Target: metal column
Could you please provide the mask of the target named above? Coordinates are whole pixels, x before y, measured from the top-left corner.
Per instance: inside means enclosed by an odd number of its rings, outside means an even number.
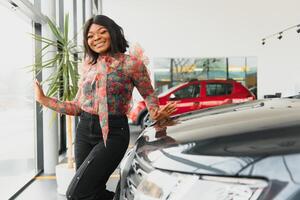
[[[55,167],[58,162],[58,132],[57,113],[49,109],[44,108],[43,113],[43,130],[44,152],[44,173],[49,174],[55,174]],[[46,4],[42,6],[42,10],[44,14],[50,18],[51,20],[56,21],[56,0],[49,0],[47,1],[42,1]],[[42,26],[42,36],[50,39],[55,41],[55,38],[47,24]],[[55,69],[51,68],[49,69],[44,69],[42,73],[43,79],[47,79]],[[47,53],[43,59],[43,61],[50,59],[54,56],[57,49],[53,47],[52,51]],[[46,84],[43,88],[45,92],[49,88]]]

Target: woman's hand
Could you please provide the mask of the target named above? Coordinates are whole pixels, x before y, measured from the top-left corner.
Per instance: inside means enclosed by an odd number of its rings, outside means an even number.
[[[168,103],[164,106],[163,106],[156,110],[152,113],[150,113],[151,118],[154,120],[158,121],[164,119],[168,119],[172,113],[173,113],[177,110],[176,106],[176,102],[170,102]]]
[[[41,104],[43,104],[43,100],[45,99],[45,95],[39,82],[37,81],[39,80],[35,80],[34,85],[35,95],[36,101],[40,103]]]

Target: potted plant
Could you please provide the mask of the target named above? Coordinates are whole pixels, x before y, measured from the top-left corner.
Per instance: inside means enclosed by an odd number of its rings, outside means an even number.
[[[48,18],[46,18],[48,26],[55,37],[55,40],[43,37],[39,35],[32,34],[33,38],[38,41],[39,41],[45,45],[41,50],[40,55],[44,56],[49,51],[49,47],[55,47],[57,51],[52,58],[45,60],[40,63],[36,63],[32,65],[32,71],[36,71],[36,74],[40,73],[43,69],[48,68],[54,67],[56,68],[55,72],[50,75],[47,79],[42,82],[42,84],[49,84],[49,87],[45,94],[48,96],[57,98],[63,101],[68,101],[73,100],[76,95],[78,88],[78,82],[79,76],[77,67],[79,62],[78,57],[79,52],[78,47],[74,44],[73,39],[69,39],[68,33],[69,27],[69,18],[68,13],[65,17],[64,26],[61,31],[56,24]],[[73,150],[72,146],[73,142],[72,131],[72,117],[68,115],[67,118],[67,163],[58,164],[56,168],[57,191],[61,194],[65,194],[67,188],[72,178],[75,173],[73,157]]]

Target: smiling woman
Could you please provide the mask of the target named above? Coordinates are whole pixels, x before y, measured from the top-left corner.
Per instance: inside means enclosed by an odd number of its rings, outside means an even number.
[[[104,27],[100,25],[96,24],[92,24],[88,33],[88,37],[87,35],[88,41],[87,39],[88,44],[93,51],[99,53],[100,53],[103,55],[107,54],[107,53],[109,50],[111,44],[111,40],[110,35],[107,29]]]
[[[75,151],[76,173],[67,191],[67,199],[71,200],[80,199],[99,199],[107,200],[113,198],[114,192],[106,190],[106,182],[118,165],[125,153],[129,142],[129,130],[127,114],[132,96],[132,92],[135,86],[145,100],[149,112],[152,119],[157,120],[164,120],[169,118],[170,114],[175,111],[175,106],[170,103],[160,109],[158,99],[151,84],[151,81],[140,49],[136,49],[136,51],[125,54],[128,44],[126,40],[121,27],[108,17],[103,15],[96,15],[87,21],[84,28],[84,57],[83,68],[77,94],[73,101],[59,101],[44,95],[43,91],[38,83],[35,85],[37,101],[47,107],[63,114],[72,115],[80,115],[80,120],[76,130],[75,145]]]
[[[8,199],[13,195],[30,180],[34,177],[35,173],[34,138],[34,117],[33,113],[34,106],[33,102],[32,81],[31,74],[26,72],[23,67],[32,62],[33,55],[32,40],[27,33],[32,32],[32,26],[24,20],[17,16],[16,13],[12,12],[0,4],[0,11],[1,15],[0,22],[1,29],[0,40],[0,56],[1,60],[0,87],[0,160],[0,199]]]

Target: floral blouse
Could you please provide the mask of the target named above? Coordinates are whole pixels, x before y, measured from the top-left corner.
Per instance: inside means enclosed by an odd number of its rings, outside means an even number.
[[[141,55],[141,51],[137,53],[128,55],[124,54],[119,54],[114,57],[106,56],[102,56],[95,65],[89,64],[89,59],[85,59],[83,66],[78,92],[74,100],[61,102],[54,98],[50,100],[46,106],[60,113],[70,115],[80,115],[82,110],[92,114],[99,114],[98,110],[99,104],[104,102],[97,102],[101,94],[97,88],[98,79],[102,77],[99,74],[99,65],[105,65],[106,71],[106,93],[108,114],[127,114],[129,109],[132,96],[132,92],[135,86],[146,102],[147,109],[151,112],[155,110],[159,107],[159,101],[154,92],[148,72]],[[103,135],[104,141],[106,142],[107,135]],[[102,133],[104,128],[102,127]]]

